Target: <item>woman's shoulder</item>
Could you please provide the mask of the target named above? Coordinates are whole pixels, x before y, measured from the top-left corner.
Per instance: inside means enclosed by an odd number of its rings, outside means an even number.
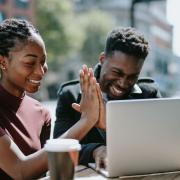
[[[24,100],[23,104],[24,103],[23,105],[27,107],[30,107],[38,109],[37,108],[41,111],[41,112],[44,117],[45,115],[45,119],[51,120],[49,119],[51,119],[50,116],[50,111],[39,101],[28,95],[25,95],[23,102]]]

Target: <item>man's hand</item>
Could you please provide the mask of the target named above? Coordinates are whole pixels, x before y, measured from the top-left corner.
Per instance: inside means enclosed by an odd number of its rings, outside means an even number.
[[[107,159],[106,146],[100,146],[93,151],[93,156],[95,160],[96,168],[97,172],[98,171],[102,168],[106,169],[106,163]]]
[[[99,84],[97,84],[97,88],[99,103],[99,116],[97,124],[96,122],[96,127],[97,127],[101,129],[106,130],[106,111],[105,107],[106,107],[104,102],[103,99],[101,90]]]

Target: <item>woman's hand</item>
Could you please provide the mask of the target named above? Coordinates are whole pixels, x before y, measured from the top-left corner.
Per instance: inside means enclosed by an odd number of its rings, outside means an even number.
[[[97,84],[96,79],[93,74],[93,70],[85,65],[83,65],[83,67],[80,71],[80,85],[82,94],[80,104],[73,103],[72,106],[74,109],[80,112],[81,112],[81,117],[82,119],[86,119],[88,123],[93,124],[93,126],[96,124],[99,118],[99,101],[97,89]]]
[[[105,113],[106,115],[105,108],[105,104],[103,100],[101,90],[99,85],[96,81],[95,77],[94,77],[92,69],[88,69],[86,65],[83,65],[82,71],[81,69],[80,72],[80,84],[82,95],[80,104],[74,103],[72,105],[73,108],[77,111],[82,113],[82,118],[85,117],[90,121],[95,123],[95,126],[104,130],[106,129],[106,123]]]

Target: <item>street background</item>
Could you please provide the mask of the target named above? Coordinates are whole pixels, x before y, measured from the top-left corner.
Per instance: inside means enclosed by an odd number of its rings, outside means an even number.
[[[151,77],[157,82],[164,97],[169,97],[180,96],[180,59],[178,55],[180,52],[174,54],[173,47],[174,27],[167,17],[168,13],[176,17],[177,9],[179,6],[174,5],[167,14],[167,6],[169,1],[163,0],[0,0],[0,20],[11,17],[24,18],[32,22],[39,30],[45,42],[48,55],[48,62],[49,70],[46,76],[45,76],[43,84],[39,92],[32,96],[41,101],[49,108],[52,114],[53,118],[55,118],[55,110],[57,95],[57,90],[60,84],[68,80],[78,78],[79,70],[84,63],[91,67],[94,67],[98,60],[98,55],[103,51],[107,33],[109,31],[116,26],[132,26],[138,29],[148,40],[150,44],[150,53],[145,62],[141,77]]]

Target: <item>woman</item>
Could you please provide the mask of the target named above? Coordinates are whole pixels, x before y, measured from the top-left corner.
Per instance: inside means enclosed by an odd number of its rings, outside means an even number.
[[[27,162],[26,168],[22,163],[18,162],[24,158],[21,154],[16,155],[19,159],[15,158],[13,153],[11,152],[15,147],[17,145],[24,155],[29,155],[41,149],[45,142],[49,138],[50,132],[50,116],[47,110],[42,107],[40,103],[26,95],[25,91],[32,93],[36,92],[39,88],[43,77],[47,70],[45,45],[37,30],[29,23],[27,21],[14,19],[8,19],[0,23],[0,67],[1,71],[0,88],[0,131],[1,135],[0,142],[0,168],[4,170],[8,174],[15,179],[21,179],[21,173],[16,173],[19,171],[25,171],[25,174],[31,174],[31,169],[33,172],[36,166],[31,167]],[[8,177],[1,169],[0,174],[0,179],[5,179]],[[33,158],[29,161],[36,161]],[[7,158],[12,159],[7,162]],[[12,166],[12,162],[16,166]]]
[[[47,110],[42,107],[39,102],[26,95],[26,92],[31,93],[38,91],[42,80],[47,70],[45,45],[38,31],[27,21],[18,19],[7,19],[0,23],[0,68],[1,72],[0,85],[0,179],[33,179],[41,176],[45,172],[47,171],[47,155],[43,148],[42,148],[45,142],[49,137],[50,133],[50,116]],[[61,137],[68,138],[75,138],[80,139],[98,122],[98,108],[93,106],[94,103],[98,105],[98,94],[96,90],[98,87],[95,79],[91,70],[89,70],[85,65],[81,71],[82,89],[87,89],[82,91],[82,97],[81,106],[76,105],[82,113],[83,121],[79,121],[79,122]],[[88,113],[84,113],[89,107],[87,107],[88,98],[93,98],[94,102],[90,111]],[[93,111],[95,116],[91,119],[91,123],[87,123],[88,117],[92,117]],[[87,94],[83,97],[84,91],[88,90]]]

